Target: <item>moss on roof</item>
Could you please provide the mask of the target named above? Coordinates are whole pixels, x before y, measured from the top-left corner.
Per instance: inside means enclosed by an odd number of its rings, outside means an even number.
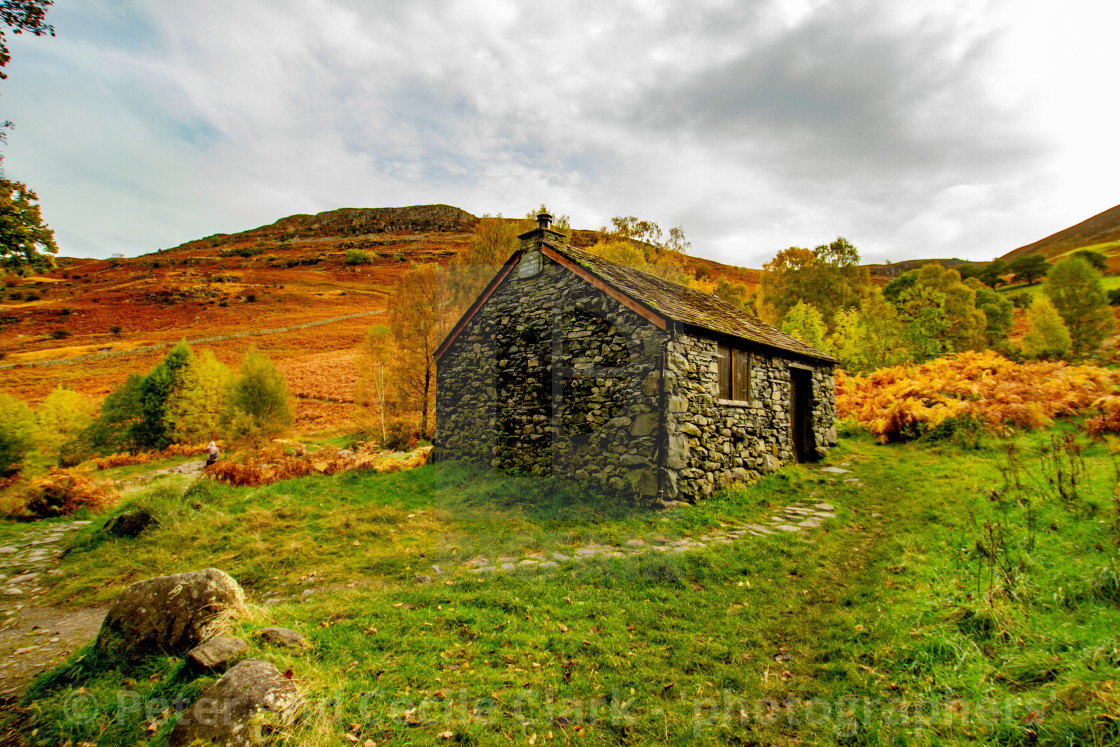
[[[555,241],[545,241],[549,248],[580,266],[620,292],[666,318],[713,332],[775,348],[818,360],[835,363],[836,359],[820,350],[778,330],[715,296],[665,280],[633,268],[615,263],[581,249]]]

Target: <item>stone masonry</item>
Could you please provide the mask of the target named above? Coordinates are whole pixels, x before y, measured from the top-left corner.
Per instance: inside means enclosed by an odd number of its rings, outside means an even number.
[[[435,460],[462,459],[507,472],[574,479],[601,490],[668,499],[695,500],[733,482],[753,479],[797,458],[791,436],[790,370],[798,369],[811,381],[809,423],[813,455],[820,456],[835,442],[832,363],[741,340],[731,342],[750,354],[750,398],[740,403],[718,399],[717,341],[730,342],[722,336],[668,319],[663,327],[624,304],[617,293],[576,274],[572,268],[541,253],[570,251],[560,235],[544,227],[528,233],[502,279],[438,352]]]

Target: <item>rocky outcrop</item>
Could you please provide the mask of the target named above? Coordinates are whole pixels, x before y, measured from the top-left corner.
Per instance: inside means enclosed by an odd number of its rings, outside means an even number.
[[[273,664],[260,659],[247,659],[234,666],[216,683],[202,694],[180,718],[170,736],[170,747],[186,747],[198,741],[205,744],[236,746],[260,744],[268,731],[289,723],[299,702],[298,692],[294,683],[279,672]]]
[[[151,655],[168,654],[183,655],[214,634],[219,624],[244,607],[244,594],[240,586],[228,574],[216,569],[163,576],[135,583],[128,587],[110,608],[97,638],[96,647],[98,654],[111,662],[127,666]]]
[[[311,215],[295,215],[282,219],[271,226],[256,231],[268,230],[284,233],[293,238],[305,238],[322,235],[337,236],[347,236],[404,231],[431,233],[463,233],[473,231],[478,222],[478,218],[462,209],[448,205],[439,204],[392,208],[343,208]]]

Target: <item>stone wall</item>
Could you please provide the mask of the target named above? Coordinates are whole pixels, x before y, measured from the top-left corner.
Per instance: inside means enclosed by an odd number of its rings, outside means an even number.
[[[732,482],[755,479],[785,463],[797,461],[791,436],[790,357],[781,351],[740,343],[750,355],[750,397],[745,403],[718,399],[717,341],[692,333],[677,335],[668,345],[666,384],[668,414],[664,490],[665,498],[696,500]],[[819,457],[836,441],[833,366],[807,360],[793,363],[808,368],[811,379],[811,447]]]
[[[811,379],[810,450],[821,456],[836,441],[832,366],[745,343],[751,356],[750,399],[744,403],[718,400],[717,341],[691,331],[667,333],[543,255],[530,243],[523,247],[534,269],[510,272],[441,357],[437,369],[435,459],[464,459],[505,471],[572,478],[602,489],[695,501],[734,481],[750,480],[796,459],[791,434],[791,365],[803,368]]]
[[[511,271],[442,356],[437,367],[436,459],[465,459],[503,470],[540,475],[554,474],[621,491],[652,495],[658,492],[657,463],[661,390],[659,374],[665,332],[537,252],[540,272],[523,278],[517,270]]]

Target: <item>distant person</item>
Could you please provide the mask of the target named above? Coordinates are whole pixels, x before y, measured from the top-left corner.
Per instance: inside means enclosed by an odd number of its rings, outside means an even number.
[[[209,467],[216,463],[218,459],[220,451],[215,442],[211,441],[205,451],[207,455],[207,458],[205,467]]]

